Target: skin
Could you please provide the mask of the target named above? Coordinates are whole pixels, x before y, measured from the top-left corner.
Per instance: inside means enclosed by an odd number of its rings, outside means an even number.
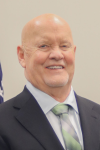
[[[27,23],[24,27],[22,31],[22,45],[17,46],[17,52],[19,61],[25,72],[25,76],[29,82],[35,86],[37,88],[46,93],[52,97],[56,100],[60,102],[62,102],[66,99],[69,94],[71,89],[71,85],[74,73],[75,65],[75,56],[76,46],[74,45],[72,36],[70,28],[67,22],[58,16],[57,16],[53,14],[44,14],[33,19]],[[56,66],[56,69],[52,68],[52,67]]]

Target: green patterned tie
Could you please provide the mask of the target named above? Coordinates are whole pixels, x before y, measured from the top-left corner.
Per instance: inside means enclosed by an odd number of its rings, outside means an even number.
[[[59,116],[60,118],[61,123],[62,127],[62,132],[65,144],[67,150],[81,150],[81,145],[80,145],[78,137],[76,132],[75,131],[75,130],[69,119],[68,112],[68,106],[64,104],[59,104],[55,106],[52,110],[52,111],[54,114]]]

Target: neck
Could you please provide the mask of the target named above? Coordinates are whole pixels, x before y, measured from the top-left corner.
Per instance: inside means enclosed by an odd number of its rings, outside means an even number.
[[[71,87],[67,89],[56,89],[58,90],[54,89],[52,92],[51,94],[50,92],[50,96],[54,98],[56,101],[63,102],[65,101],[69,94],[71,89]]]
[[[62,102],[64,102],[68,96],[71,90],[71,85],[67,85],[63,87],[56,87],[58,88],[51,87],[43,89],[41,88],[40,90],[46,93],[52,97],[57,101]]]
[[[55,99],[56,101],[60,102],[64,102],[68,96],[71,90],[71,81],[68,82],[65,86],[57,87],[52,87],[45,85],[42,83],[40,85],[39,81],[38,83],[33,83],[32,82],[28,80],[31,84],[33,84],[33,86],[34,86],[38,89],[49,95]]]

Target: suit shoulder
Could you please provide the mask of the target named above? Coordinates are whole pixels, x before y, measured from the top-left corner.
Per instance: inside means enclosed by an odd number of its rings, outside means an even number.
[[[92,109],[100,114],[100,105],[97,103],[93,101],[86,98],[80,96],[75,93],[76,101],[77,99],[78,103],[82,103],[83,104],[87,107],[92,107]]]
[[[10,111],[11,108],[12,110],[13,106],[18,106],[19,108],[28,100],[31,95],[29,91],[25,88],[24,89],[21,93],[14,97],[8,100],[1,104],[0,105],[0,113],[4,111],[5,112]]]

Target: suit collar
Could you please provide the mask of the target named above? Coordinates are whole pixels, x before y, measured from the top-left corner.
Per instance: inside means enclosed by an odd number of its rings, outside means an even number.
[[[22,93],[21,93],[15,97],[16,101],[15,99],[13,106],[14,107],[18,109],[22,108],[29,99],[30,99],[31,95],[27,88],[26,87],[25,85],[23,92],[22,90]]]
[[[100,139],[99,134],[100,123],[99,118],[99,113],[96,112],[96,109],[94,109],[94,105],[95,105],[99,106],[93,102],[91,102],[88,100],[84,98],[80,97],[77,95],[76,94],[77,104],[78,102],[79,113],[81,125],[83,135],[84,149],[85,150],[95,150],[93,149],[98,150],[99,148],[99,137]]]
[[[17,99],[19,100],[14,103],[14,105],[15,109],[19,109],[17,115],[15,116],[18,121],[23,125],[26,130],[28,130],[33,137],[37,139],[42,146],[47,150],[63,150],[63,148],[59,141],[50,124],[47,119],[42,110],[35,99],[26,88],[25,88],[23,92],[19,95]]]

